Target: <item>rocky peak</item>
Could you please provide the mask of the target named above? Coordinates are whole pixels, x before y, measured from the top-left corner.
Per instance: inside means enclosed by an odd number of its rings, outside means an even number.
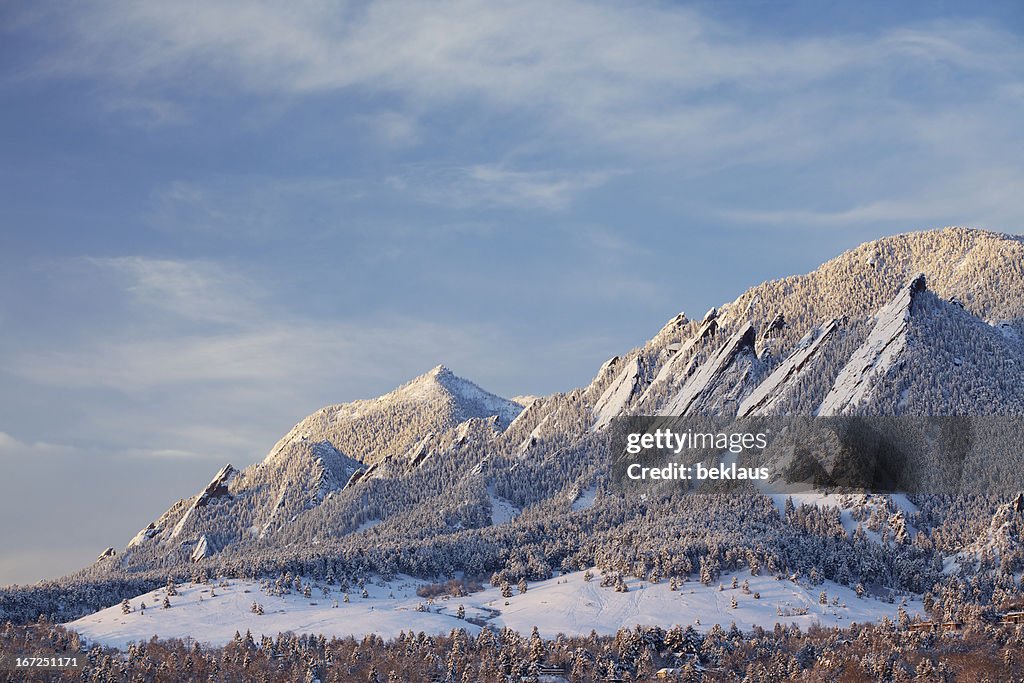
[[[687,415],[707,391],[712,390],[727,370],[744,351],[749,351],[752,356],[756,337],[754,327],[749,322],[733,335],[686,381],[681,390],[668,404],[661,414],[666,415]]]
[[[230,496],[229,485],[237,472],[230,463],[219,470],[212,480],[200,494],[195,504],[196,507],[202,507],[206,505],[213,499]]]
[[[912,305],[916,297],[926,289],[925,276],[920,273],[898,291],[895,297],[875,315],[876,322],[866,341],[860,346],[840,373],[817,411],[818,415],[839,415],[850,411],[867,398],[875,379],[885,375],[903,353],[907,343],[906,334],[911,315]]]
[[[839,327],[840,321],[833,319],[826,324],[815,328],[805,335],[786,359],[741,403],[738,414],[742,417],[752,415],[770,413],[776,401],[782,398],[794,385],[796,381],[818,356],[819,352]]]

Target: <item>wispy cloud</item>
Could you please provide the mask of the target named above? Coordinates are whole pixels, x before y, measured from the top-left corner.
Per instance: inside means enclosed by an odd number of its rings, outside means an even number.
[[[0,454],[16,454],[20,456],[31,455],[63,455],[71,453],[75,450],[69,446],[40,441],[26,442],[20,440],[0,430]]]
[[[390,177],[388,182],[397,191],[411,194],[426,201],[456,208],[501,207],[554,210],[564,210],[581,194],[601,186],[622,172],[608,170],[588,171],[522,170],[499,164],[477,164],[469,166],[451,167],[423,166],[409,168],[405,174]]]
[[[128,122],[144,128],[155,128],[186,123],[189,119],[189,115],[182,105],[170,99],[155,97],[114,96],[105,99],[101,104],[113,115],[122,117]]]
[[[268,95],[291,96],[345,91],[398,96],[404,110],[386,109],[378,122],[386,135],[402,141],[416,137],[412,123],[422,111],[473,103],[527,116],[532,125],[564,137],[566,142],[620,146],[649,155],[687,153],[706,161],[709,135],[718,136],[712,148],[721,154],[732,140],[746,140],[750,128],[764,144],[779,136],[775,151],[785,150],[793,138],[788,119],[800,117],[802,130],[824,146],[829,140],[820,129],[837,111],[820,112],[828,118],[806,125],[815,112],[798,110],[810,90],[844,92],[853,85],[861,90],[866,106],[874,97],[889,99],[908,81],[949,73],[1008,75],[1023,53],[1019,39],[992,26],[969,22],[901,28],[876,35],[851,34],[784,39],[740,31],[693,9],[651,4],[623,5],[531,0],[509,4],[468,0],[426,4],[399,0],[371,3],[258,3],[191,1],[175,4],[108,2],[62,6],[52,19],[63,32],[63,48],[36,64],[39,73],[78,74],[133,88],[231,88]],[[779,104],[770,111],[763,106],[768,99]]]
[[[359,183],[337,178],[188,177],[155,193],[156,223],[170,231],[185,225],[214,234],[272,235],[286,232],[281,216],[298,213],[303,230],[331,229],[329,217],[385,184],[408,198],[462,210],[524,208],[564,213],[593,191],[642,174],[693,181],[756,168],[770,177],[816,168],[816,195],[832,194],[825,223],[868,219],[903,202],[887,186],[913,172],[922,186],[964,186],[978,169],[1022,149],[1018,129],[1021,85],[1015,65],[1024,61],[1022,37],[991,22],[972,20],[923,22],[883,29],[781,35],[726,21],[698,8],[656,3],[609,4],[564,0],[497,3],[478,0],[271,3],[212,2],[142,3],[114,1],[35,9],[17,25],[43,27],[55,38],[24,70],[31,78],[74,77],[96,84],[98,95],[154,124],[179,121],[199,101],[228,94],[278,112],[302,102],[329,103],[327,120],[314,119],[324,134],[366,138],[388,163],[358,169]],[[752,201],[722,203],[716,210],[764,223],[769,216]],[[912,169],[866,167],[863,157],[888,155],[921,162]],[[879,182],[857,195],[844,169],[855,166]],[[818,219],[796,195],[780,210],[805,223]],[[961,214],[987,214],[979,199],[964,197],[953,207]],[[1015,209],[995,213],[1013,222],[1022,214]]]
[[[413,375],[441,361],[446,354],[463,355],[481,349],[495,333],[484,328],[461,327],[402,317],[366,317],[351,321],[317,320],[298,315],[262,300],[262,287],[250,277],[210,262],[126,257],[86,260],[87,264],[113,277],[117,287],[131,296],[121,324],[90,331],[72,345],[62,344],[23,349],[10,355],[3,370],[36,383],[71,388],[103,388],[132,393],[191,384],[223,383],[233,386],[255,383],[262,387],[269,383],[314,384],[327,372],[354,384],[390,376],[395,365],[405,365]]]
[[[392,147],[406,147],[418,143],[422,137],[421,127],[416,115],[410,112],[392,111],[380,111],[370,115],[361,115],[354,117],[355,120],[370,130],[377,139]]]
[[[131,295],[134,305],[138,311],[152,315],[158,312],[172,315],[182,320],[212,323],[240,323],[257,315],[257,300],[262,294],[262,289],[251,280],[210,262],[128,256],[109,258],[85,258],[85,263],[93,266],[103,274],[113,276],[124,291]]]
[[[990,167],[983,169],[965,169],[960,173],[939,183],[914,182],[899,196],[882,198],[851,206],[827,209],[786,208],[782,209],[738,209],[712,210],[718,216],[736,224],[829,228],[878,224],[903,225],[902,229],[916,228],[921,229],[949,224],[970,225],[995,229],[1018,229],[1016,218],[1024,214],[1024,203],[1018,190],[1024,183],[1024,174],[1015,168]]]
[[[328,176],[312,177],[242,175],[208,176],[201,181],[177,180],[163,185],[153,192],[149,222],[157,228],[170,233],[182,231],[227,237],[261,240],[286,233],[293,238],[296,234],[315,235],[333,229],[346,206],[363,198],[370,180]]]

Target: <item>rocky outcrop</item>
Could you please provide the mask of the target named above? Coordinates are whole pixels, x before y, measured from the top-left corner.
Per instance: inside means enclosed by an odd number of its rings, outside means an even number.
[[[377,465],[373,465],[368,468],[361,468],[352,473],[348,480],[343,487],[344,490],[356,485],[361,480],[375,469]]]
[[[740,405],[738,415],[742,417],[760,414],[768,414],[776,402],[787,393],[801,375],[818,356],[819,351],[839,327],[839,319],[833,319],[826,324],[815,328],[804,337],[790,354]]]
[[[200,537],[190,556],[191,561],[194,563],[198,562],[208,557],[213,554],[213,548],[207,536],[203,533]]]
[[[748,323],[737,332],[697,369],[691,378],[687,380],[680,392],[673,398],[661,412],[662,415],[686,415],[705,393],[716,385],[724,373],[742,352],[747,351],[753,354],[755,339],[754,327]]]
[[[851,411],[868,397],[875,380],[885,375],[901,355],[907,344],[907,330],[910,320],[912,304],[916,296],[926,289],[925,276],[921,273],[899,291],[892,301],[880,310],[876,316],[876,323],[867,339],[857,350],[839,374],[830,390],[817,410],[817,414],[822,416],[843,414]]]
[[[763,340],[772,338],[785,329],[786,325],[785,318],[782,313],[778,313],[772,318],[762,331],[761,336]]]
[[[162,530],[155,522],[151,522],[148,526],[139,532],[126,546],[130,548],[141,544],[159,534]]]
[[[237,473],[231,464],[227,464],[218,472],[210,483],[200,494],[195,503],[195,507],[204,507],[212,500],[224,497],[230,497],[229,486],[231,481]]]
[[[417,467],[427,458],[431,455],[429,447],[430,443],[434,435],[429,433],[406,453],[405,459],[408,468],[412,469]]]
[[[229,484],[237,473],[231,464],[227,464],[217,473],[213,479],[196,498],[181,517],[172,530],[170,535],[171,539],[177,538],[183,531],[198,509],[205,507],[215,500],[224,498],[231,499]]]
[[[661,367],[658,372],[637,401],[637,405],[645,406],[650,396],[654,390],[670,382],[678,384],[688,377],[693,368],[688,362],[693,356],[697,347],[713,338],[719,327],[717,319],[717,310],[712,308],[705,316],[696,333],[682,344],[670,344],[666,349],[671,356]]]
[[[606,389],[595,404],[593,410],[596,420],[593,426],[594,431],[604,428],[616,415],[621,415],[628,406],[631,399],[639,392],[642,376],[639,360],[634,357],[623,369]]]

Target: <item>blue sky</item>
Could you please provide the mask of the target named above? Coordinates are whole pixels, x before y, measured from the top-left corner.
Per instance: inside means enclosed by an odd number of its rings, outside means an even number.
[[[498,394],[545,393],[586,384],[601,361],[645,341],[679,310],[695,316],[765,279],[804,271],[862,241],[897,232],[959,224],[1017,233],[1024,227],[1024,44],[1020,3],[822,3],[818,2],[586,3],[552,0],[515,2],[245,3],[184,0],[180,2],[5,3],[0,9],[0,406],[0,584],[58,575],[92,560],[107,544],[118,547],[177,498],[193,494],[226,461],[242,466],[258,460],[295,421],[324,404],[380,394],[440,362]]]

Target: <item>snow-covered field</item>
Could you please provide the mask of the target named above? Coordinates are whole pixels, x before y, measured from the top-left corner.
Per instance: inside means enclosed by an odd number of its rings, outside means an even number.
[[[814,623],[830,626],[895,618],[899,606],[870,598],[858,599],[851,589],[828,582],[814,586],[766,576],[735,575],[740,587],[731,589],[733,574],[725,574],[711,587],[690,580],[673,593],[667,582],[653,584],[636,579],[627,580],[628,593],[600,586],[600,576],[595,570],[593,579],[587,582],[580,571],[529,585],[526,593],[502,599],[499,589],[491,587],[463,598],[437,598],[430,604],[415,594],[419,581],[402,576],[388,583],[366,584],[369,598],[362,598],[358,589],[349,594],[348,604],[336,587],[325,598],[322,584],[314,584],[310,599],[296,593],[280,596],[268,595],[256,581],[232,580],[220,585],[181,584],[168,609],[161,609],[165,588],[131,599],[132,613],[125,615],[118,605],[69,623],[68,627],[101,644],[120,647],[156,636],[163,638],[190,638],[212,644],[227,643],[237,631],[251,631],[254,637],[288,632],[361,637],[370,631],[389,639],[403,630],[442,634],[459,627],[475,633],[480,627],[455,616],[461,604],[468,619],[527,633],[536,625],[542,635],[571,634],[614,634],[618,629],[638,625],[692,625],[705,630],[716,624],[748,630],[755,625],[771,628],[778,622],[806,627]],[[911,616],[923,610],[918,600],[908,602],[905,609]],[[258,616],[251,611],[253,601],[262,605],[264,614]],[[819,604],[820,591],[826,591],[829,605]],[[744,580],[749,581],[749,595],[742,590]],[[730,607],[734,596],[738,607]]]

